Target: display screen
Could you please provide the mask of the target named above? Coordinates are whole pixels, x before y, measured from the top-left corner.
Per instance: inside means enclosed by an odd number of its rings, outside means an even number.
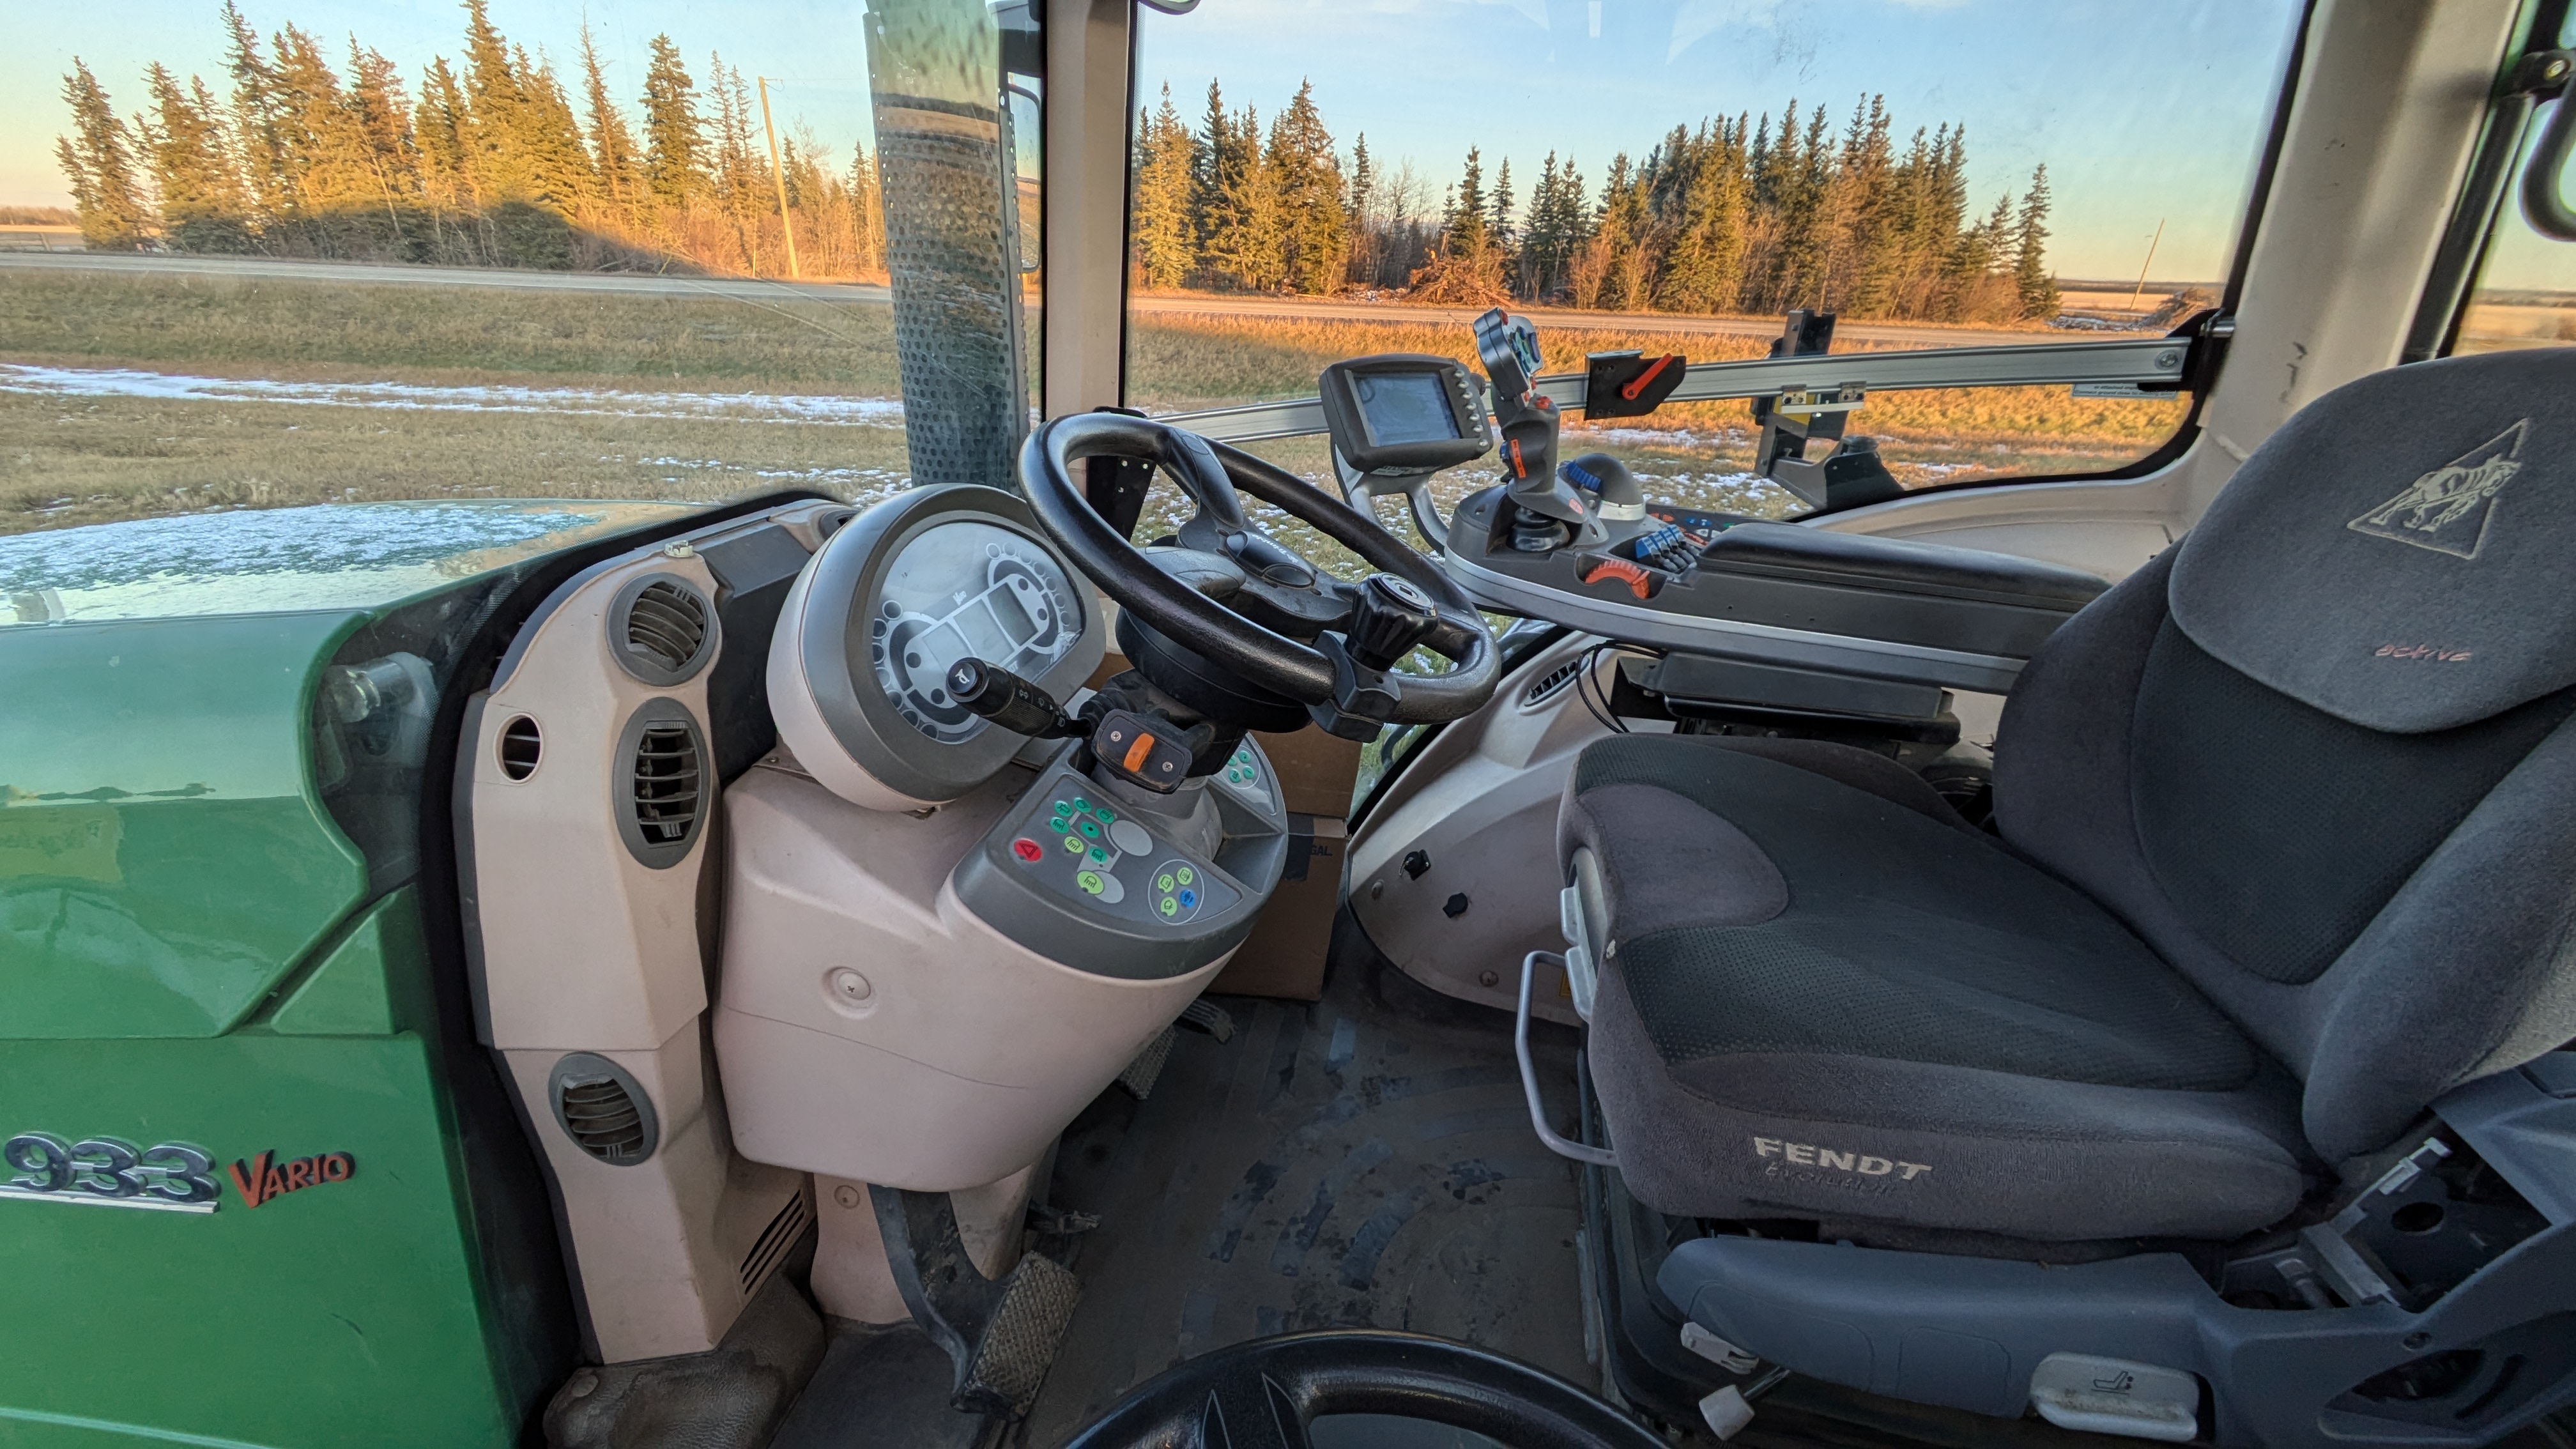
[[[1067,576],[1043,548],[1021,535],[991,524],[961,520],[933,526],[908,542],[889,567],[870,610],[869,649],[871,668],[880,690],[909,724],[936,742],[959,743],[976,736],[988,723],[957,704],[946,692],[945,675],[950,666],[967,655],[1035,681],[1075,646],[1081,618]]]
[[[1350,377],[1356,398],[1373,443],[1379,446],[1458,439],[1462,436],[1443,375],[1433,371],[1358,373]]]

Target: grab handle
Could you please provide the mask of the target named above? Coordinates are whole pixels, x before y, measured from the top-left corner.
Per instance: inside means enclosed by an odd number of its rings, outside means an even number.
[[[1558,1155],[1589,1165],[1616,1167],[1617,1160],[1612,1150],[1594,1147],[1559,1136],[1549,1124],[1544,1113],[1533,1056],[1529,1042],[1534,973],[1537,963],[1544,959],[1564,969],[1565,959],[1560,953],[1533,951],[1523,958],[1515,1031],[1515,1047],[1532,1126],[1542,1145]]]

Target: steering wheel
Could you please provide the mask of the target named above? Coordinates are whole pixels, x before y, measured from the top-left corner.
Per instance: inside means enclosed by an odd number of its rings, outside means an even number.
[[[1463,717],[1489,700],[1499,677],[1498,650],[1469,598],[1435,563],[1393,539],[1374,519],[1262,459],[1149,419],[1106,412],[1060,416],[1030,436],[1018,460],[1021,485],[1041,525],[1101,590],[1141,622],[1250,684],[1314,710],[1320,722],[1339,717],[1366,723],[1427,724]],[[1178,531],[1179,547],[1140,549],[1098,516],[1075,481],[1074,464],[1101,456],[1153,463],[1168,471],[1197,509]],[[1287,512],[1356,553],[1380,573],[1357,585],[1342,583],[1265,534],[1244,515],[1238,489]],[[1392,674],[1391,667],[1418,643],[1451,663],[1437,675]]]
[[[1466,1344],[1406,1332],[1320,1331],[1255,1340],[1190,1359],[1136,1389],[1068,1442],[1063,1449],[1309,1449],[1309,1422],[1330,1413],[1394,1415],[1472,1430],[1514,1449],[1669,1449],[1661,1439],[1624,1414],[1545,1371]]]

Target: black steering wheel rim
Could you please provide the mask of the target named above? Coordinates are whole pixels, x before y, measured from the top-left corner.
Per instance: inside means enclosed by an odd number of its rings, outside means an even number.
[[[1307,1424],[1326,1414],[1393,1414],[1473,1430],[1514,1449],[1667,1449],[1664,1441],[1618,1410],[1543,1370],[1467,1344],[1412,1333],[1333,1330],[1258,1339],[1190,1359],[1136,1389],[1066,1443],[1063,1449],[1308,1449]]]
[[[1022,487],[1040,523],[1085,575],[1120,606],[1225,669],[1300,704],[1321,705],[1335,698],[1335,666],[1324,652],[1267,628],[1160,570],[1092,508],[1074,479],[1074,464],[1098,456],[1150,461],[1168,470],[1221,526],[1258,532],[1242,515],[1236,487],[1287,512],[1356,553],[1374,568],[1407,580],[1428,595],[1442,622],[1424,643],[1454,666],[1438,675],[1405,675],[1389,723],[1434,723],[1465,716],[1490,698],[1499,676],[1499,654],[1472,601],[1438,565],[1396,540],[1372,519],[1263,459],[1156,421],[1121,413],[1066,414],[1043,425],[1024,443],[1019,466]]]

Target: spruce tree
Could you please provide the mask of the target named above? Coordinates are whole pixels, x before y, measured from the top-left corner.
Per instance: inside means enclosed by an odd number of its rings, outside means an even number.
[[[1274,177],[1265,161],[1262,133],[1256,110],[1250,106],[1225,120],[1219,146],[1211,166],[1215,190],[1209,202],[1202,256],[1215,282],[1224,287],[1261,291],[1275,289],[1285,279],[1284,239]]]
[[[648,192],[661,206],[674,210],[685,210],[693,198],[705,188],[704,147],[695,86],[674,43],[667,34],[657,34],[649,44],[650,56],[643,95],[645,152],[644,171]]]
[[[2030,186],[2023,197],[2015,226],[2015,252],[2014,281],[2020,316],[2029,319],[2055,318],[2061,308],[2058,288],[2045,263],[2044,248],[2049,234],[2046,223],[2051,204],[2046,165],[2042,162],[2034,171]]]
[[[424,74],[420,98],[414,110],[413,129],[424,193],[432,208],[434,223],[443,225],[449,214],[471,206],[472,194],[467,172],[467,120],[462,88],[447,58],[436,56]]]
[[[1499,165],[1494,188],[1489,204],[1489,231],[1495,245],[1507,256],[1514,250],[1519,236],[1516,220],[1516,204],[1511,179],[1509,158],[1505,157]]]
[[[257,34],[232,0],[226,0],[222,13],[228,34],[227,65],[234,82],[232,99],[233,125],[240,161],[254,211],[253,228],[264,233],[293,209],[293,190],[281,128],[282,102],[278,94],[276,76],[264,55]]]
[[[1745,231],[1744,178],[1738,161],[1722,130],[1705,124],[1700,135],[1692,138],[1693,166],[1679,206],[1672,243],[1658,281],[1657,300],[1664,309],[1689,312],[1713,312],[1733,309],[1741,289]]]
[[[1351,248],[1347,274],[1349,280],[1365,285],[1374,285],[1381,248],[1380,232],[1387,220],[1378,215],[1376,192],[1378,176],[1366,143],[1364,132],[1355,137],[1346,208],[1350,223]]]
[[[550,63],[532,59],[522,50],[514,50],[514,68],[522,94],[514,149],[524,157],[534,199],[565,215],[603,195],[603,189],[569,97]]]
[[[73,194],[78,222],[85,245],[94,250],[140,250],[149,241],[154,222],[135,160],[133,139],[125,122],[115,114],[107,93],[77,55],[72,73],[64,77],[61,94],[72,111],[73,134],[56,138],[56,154]]]
[[[620,210],[631,208],[640,200],[644,185],[637,142],[626,120],[611,98],[591,27],[584,20],[580,32],[580,52],[592,164],[607,203]]]
[[[225,130],[220,105],[200,78],[184,90],[166,67],[156,61],[146,74],[152,112],[141,127],[142,148],[157,197],[164,244],[177,252],[240,253],[253,249],[247,225],[247,202]]]
[[[1221,158],[1230,151],[1231,120],[1216,79],[1210,79],[1204,112],[1193,148],[1193,166],[1190,210],[1195,272],[1206,272],[1210,265],[1207,250],[1219,210],[1221,185],[1218,174]]]
[[[1349,216],[1343,201],[1344,186],[1336,150],[1313,99],[1311,82],[1304,82],[1274,121],[1265,165],[1278,221],[1279,251],[1278,282],[1303,295],[1325,295],[1338,289],[1346,269],[1350,243]]]
[[[1196,250],[1191,207],[1196,151],[1193,137],[1180,116],[1166,84],[1158,110],[1139,114],[1130,217],[1130,239],[1137,284],[1147,288],[1176,288],[1185,283],[1194,267]]]
[[[537,178],[522,145],[525,102],[507,43],[489,19],[488,0],[463,0],[468,19],[463,82],[468,108],[468,164],[478,190],[487,200],[525,198],[537,190]]]

